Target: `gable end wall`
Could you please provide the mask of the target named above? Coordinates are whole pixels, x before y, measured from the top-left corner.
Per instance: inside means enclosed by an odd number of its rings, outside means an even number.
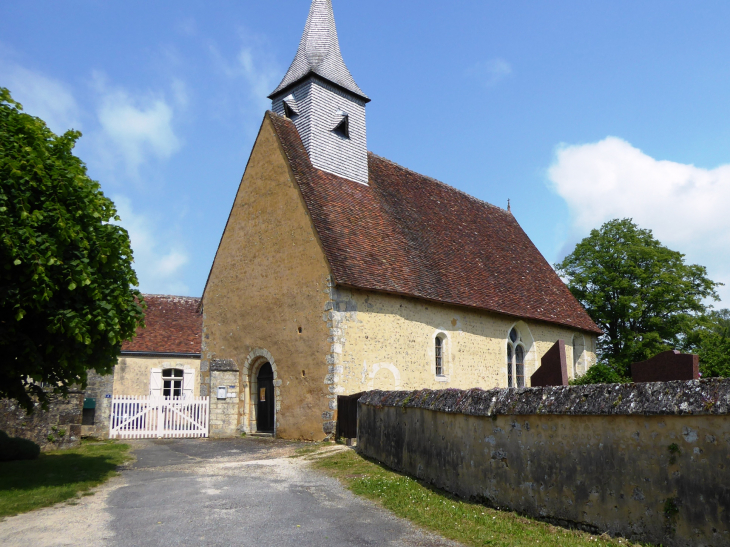
[[[327,373],[328,333],[322,316],[328,297],[329,268],[302,198],[268,116],[264,121],[238,192],[214,263],[203,299],[203,361],[200,366],[205,378],[201,393],[214,395],[218,384],[227,386],[238,402],[211,400],[212,415],[216,405],[222,405],[219,419],[211,422],[211,436],[225,437],[255,430],[256,398],[252,394],[258,369],[268,359],[275,370],[276,434],[281,437],[322,440],[325,436],[323,421],[331,421],[328,389],[324,382]],[[239,371],[237,384],[210,369],[210,361],[228,358],[237,364]]]

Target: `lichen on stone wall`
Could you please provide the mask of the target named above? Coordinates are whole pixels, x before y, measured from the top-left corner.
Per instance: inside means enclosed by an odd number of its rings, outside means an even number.
[[[215,359],[210,362],[210,372],[239,372],[238,366],[233,359]]]
[[[380,407],[422,408],[435,411],[478,416],[519,415],[722,415],[730,412],[730,379],[706,379],[704,380],[633,384],[602,384],[579,386],[484,390],[478,389],[462,390],[378,391],[367,392],[360,400],[361,404]]]
[[[730,506],[728,452],[730,441],[730,378],[678,382],[481,390],[370,391],[361,397],[358,404],[358,451],[372,459],[463,497],[562,525],[669,547],[696,545],[715,547],[730,545],[730,526],[726,510]]]
[[[43,451],[75,446],[80,442],[82,414],[84,396],[83,392],[75,390],[69,393],[68,398],[55,394],[49,394],[48,410],[43,410],[37,402],[34,412],[29,414],[13,400],[5,399],[0,399],[0,429],[6,432],[10,437],[21,437],[32,441],[39,445]]]

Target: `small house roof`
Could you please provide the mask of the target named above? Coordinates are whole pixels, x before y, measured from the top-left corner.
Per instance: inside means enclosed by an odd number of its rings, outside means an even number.
[[[200,298],[162,295],[143,295],[147,308],[145,314],[145,328],[139,328],[134,339],[123,344],[121,352],[177,354],[200,354],[202,337],[202,314],[198,312]]]

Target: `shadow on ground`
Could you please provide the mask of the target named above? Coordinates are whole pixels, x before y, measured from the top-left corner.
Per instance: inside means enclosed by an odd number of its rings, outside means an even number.
[[[55,454],[51,455],[41,454],[37,460],[6,462],[0,463],[0,497],[4,491],[15,490],[33,490],[38,488],[68,486],[78,483],[95,482],[100,482],[117,469],[118,463],[115,458],[108,456],[93,456],[77,454]]]

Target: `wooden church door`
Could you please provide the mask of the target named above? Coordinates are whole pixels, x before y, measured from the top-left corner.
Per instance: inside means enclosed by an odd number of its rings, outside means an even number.
[[[274,432],[274,395],[273,372],[271,365],[267,363],[260,368],[257,378],[258,394],[258,400],[256,421],[257,425],[257,431],[262,432]]]

